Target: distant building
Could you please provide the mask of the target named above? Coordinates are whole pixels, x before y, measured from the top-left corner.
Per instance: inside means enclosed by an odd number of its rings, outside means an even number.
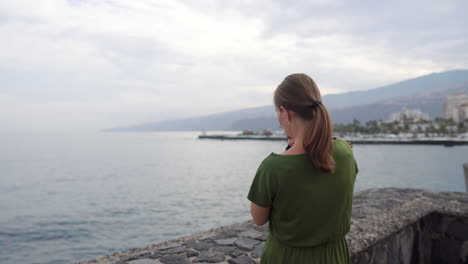
[[[458,113],[459,118],[459,122],[463,122],[467,120],[468,118],[468,103],[467,103],[460,105],[459,109],[458,107],[459,113]]]
[[[243,130],[242,135],[254,135],[255,134],[253,130],[248,129],[244,129],[246,130]]]
[[[408,125],[409,131],[414,132],[423,132],[427,130],[428,129],[430,125],[428,124],[410,124]]]
[[[428,120],[430,119],[428,114],[423,112],[419,109],[404,109],[400,111],[392,113],[390,117],[391,121],[411,121]]]
[[[446,101],[445,102],[445,118],[447,119],[451,119],[454,121],[458,123],[463,121],[467,118],[466,111],[466,105],[468,105],[468,94],[453,94],[455,95],[450,95],[448,96]]]

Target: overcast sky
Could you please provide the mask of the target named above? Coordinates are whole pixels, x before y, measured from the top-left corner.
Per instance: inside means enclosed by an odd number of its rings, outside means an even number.
[[[225,1],[192,1],[178,0],[160,1],[138,0],[0,0],[0,131],[88,131],[110,127],[142,123],[172,118],[195,116],[255,106],[272,104],[272,92],[285,75],[296,72],[305,72],[315,79],[323,94],[369,89],[430,73],[468,67],[468,1],[415,1],[341,1],[335,0],[299,1],[265,1],[261,0]]]

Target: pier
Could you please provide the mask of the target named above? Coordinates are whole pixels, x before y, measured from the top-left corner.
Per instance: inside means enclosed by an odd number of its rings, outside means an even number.
[[[434,138],[400,138],[396,137],[392,138],[380,138],[378,137],[374,138],[346,137],[342,137],[342,139],[352,143],[353,144],[376,144],[383,145],[381,144],[394,145],[440,145],[447,146],[468,145],[468,138],[440,138],[442,137]],[[255,140],[278,141],[287,141],[287,138],[284,136],[280,136],[244,135],[199,135],[198,138],[201,139],[231,140]]]

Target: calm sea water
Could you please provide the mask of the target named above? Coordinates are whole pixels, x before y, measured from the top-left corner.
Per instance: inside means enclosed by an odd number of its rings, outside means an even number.
[[[258,164],[271,152],[281,153],[285,146],[285,142],[197,140],[198,132],[159,133],[118,133],[14,135],[1,135],[0,147],[0,263],[69,263],[135,247],[141,247],[161,241],[249,219],[248,203],[245,197]],[[354,151],[360,170],[355,187],[356,191],[368,188],[394,186],[449,191],[464,191],[462,163],[468,162],[468,147],[356,145]]]

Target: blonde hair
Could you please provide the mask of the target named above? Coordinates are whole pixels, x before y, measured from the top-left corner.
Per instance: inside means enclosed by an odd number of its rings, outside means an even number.
[[[325,107],[321,102],[321,94],[314,80],[307,75],[302,74],[292,74],[286,77],[279,85],[275,91],[274,96],[274,103],[277,108],[281,106],[298,114],[302,119],[306,121],[306,128],[303,142],[303,146],[315,167],[326,173],[333,173],[335,170],[335,162],[333,156],[332,142],[333,128],[331,119],[329,113]]]

